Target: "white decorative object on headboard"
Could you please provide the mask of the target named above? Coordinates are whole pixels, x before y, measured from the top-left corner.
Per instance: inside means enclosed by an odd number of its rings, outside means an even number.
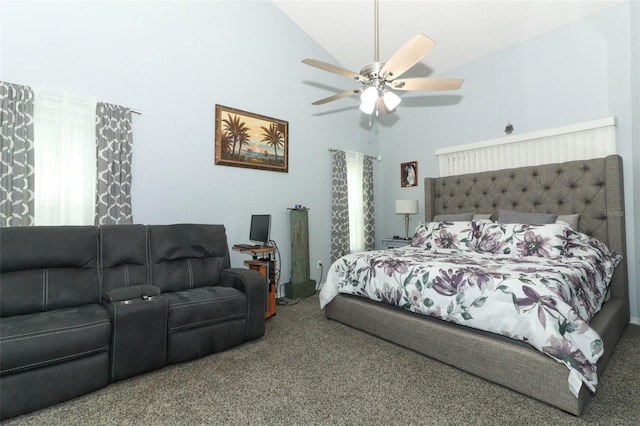
[[[436,154],[439,158],[440,176],[444,176],[544,164],[604,157],[611,154],[616,154],[616,121],[614,116],[606,118],[545,130],[467,144],[437,149]]]

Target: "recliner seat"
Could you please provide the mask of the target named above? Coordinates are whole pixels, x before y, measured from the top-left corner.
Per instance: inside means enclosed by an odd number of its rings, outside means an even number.
[[[247,321],[256,321],[247,310],[247,297],[244,292],[231,286],[229,282],[222,279],[225,270],[231,268],[225,229],[223,225],[200,225],[178,224],[176,225],[155,225],[149,227],[149,253],[152,282],[159,287],[163,295],[168,301],[167,364],[190,360],[237,345],[254,337],[247,334]],[[260,314],[262,327],[260,335],[264,334],[264,310]],[[266,283],[263,287],[266,296]]]
[[[101,291],[98,268],[97,231],[95,227],[32,227],[28,228],[2,228],[0,236],[0,316],[0,418],[4,419],[47,406],[96,390],[108,384],[109,341],[111,333],[111,324],[108,312],[101,304]]]

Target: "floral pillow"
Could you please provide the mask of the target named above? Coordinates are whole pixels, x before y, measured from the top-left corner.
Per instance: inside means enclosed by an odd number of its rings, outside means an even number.
[[[566,242],[567,231],[574,232],[565,223],[539,224],[517,224],[489,223],[483,227],[477,243],[477,249],[486,252],[516,256],[530,256],[553,257],[568,255]]]
[[[564,241],[564,247],[566,255],[570,257],[583,258],[588,258],[600,262],[612,262],[614,267],[622,260],[622,256],[611,250],[602,242],[592,237],[569,228],[565,230]]]
[[[417,228],[414,234],[411,245],[414,247],[422,247],[428,249],[437,249],[476,250],[476,242],[481,233],[482,226],[490,221],[465,221],[461,222],[445,221],[422,223]]]
[[[607,277],[607,283],[611,278],[615,268],[622,260],[622,256],[611,250],[602,242],[592,237],[574,230],[567,226],[564,237],[564,246],[566,255],[571,259],[577,259],[589,261],[600,271]]]

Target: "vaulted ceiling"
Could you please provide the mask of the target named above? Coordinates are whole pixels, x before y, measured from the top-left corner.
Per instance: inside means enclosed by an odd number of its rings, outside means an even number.
[[[623,0],[602,0],[525,1],[515,0],[508,1],[414,0],[379,0],[379,45],[380,61],[384,62],[410,38],[419,33],[424,33],[436,42],[435,47],[421,61],[420,76],[446,73],[458,67],[569,23],[577,21],[617,4]],[[364,66],[375,60],[375,0],[272,0],[276,5],[337,61],[336,65],[358,72]]]

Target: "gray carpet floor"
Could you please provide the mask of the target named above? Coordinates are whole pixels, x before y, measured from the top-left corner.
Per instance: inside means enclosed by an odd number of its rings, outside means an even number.
[[[619,425],[640,424],[640,325],[629,325],[600,381],[597,393],[588,403],[581,417],[575,417],[552,407],[390,343],[325,318],[315,295],[291,306],[278,306],[277,315],[267,320],[267,331],[263,338],[224,352],[112,384],[98,391],[59,405],[7,421],[6,425],[463,425],[582,425],[586,424]]]

